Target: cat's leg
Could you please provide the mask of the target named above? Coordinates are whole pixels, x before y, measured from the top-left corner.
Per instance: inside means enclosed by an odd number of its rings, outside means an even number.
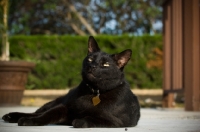
[[[62,97],[60,97],[43,105],[43,106],[36,110],[35,113],[41,113],[45,112],[50,109],[58,105],[63,103],[64,97],[63,95]]]
[[[62,103],[64,97],[60,97],[52,101],[47,103],[37,110],[36,111],[35,113],[26,113],[14,112],[6,114],[2,117],[3,120],[10,123],[17,123],[20,118],[25,117],[27,118],[39,116],[40,115],[46,111]]]
[[[102,111],[97,110],[93,108],[93,109],[88,110],[84,112],[80,113],[80,115],[84,115],[83,118],[74,119],[72,123],[73,127],[78,128],[82,128],[99,127],[108,127],[112,128],[119,127],[125,126],[124,125],[121,119],[113,115],[113,114],[108,111],[100,110]]]
[[[123,125],[123,124],[120,120],[115,117],[110,117],[110,119],[109,119],[106,117],[100,117],[92,116],[94,117],[89,116],[79,119],[77,119],[73,120],[72,125],[74,126],[72,127],[79,128],[89,128],[93,127],[91,128],[98,127],[109,127],[107,128],[111,127],[109,128],[122,127]]]
[[[18,125],[21,126],[40,126],[50,124],[63,122],[63,121],[67,120],[67,110],[66,106],[65,106],[61,104],[62,105],[59,105],[53,108],[48,110],[42,114],[36,117],[24,118],[20,118],[19,122],[18,120]]]
[[[6,114],[1,118],[6,122],[13,123],[17,123],[20,118],[25,117],[33,117],[41,115],[38,113],[23,113],[17,112],[13,112],[11,113]]]

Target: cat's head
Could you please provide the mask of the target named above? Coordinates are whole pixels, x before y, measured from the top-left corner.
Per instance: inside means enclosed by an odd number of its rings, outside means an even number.
[[[101,51],[95,39],[91,36],[90,35],[88,42],[88,53],[86,57],[83,61],[82,73],[83,81],[92,86],[93,87],[98,88],[98,89],[103,91],[105,90],[109,90],[116,87],[124,82],[124,78],[123,71],[124,67],[128,62],[131,56],[132,52],[130,49],[125,50],[120,53],[114,54],[108,54],[104,52]]]

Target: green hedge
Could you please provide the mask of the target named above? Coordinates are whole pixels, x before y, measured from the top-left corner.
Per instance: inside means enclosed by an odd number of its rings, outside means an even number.
[[[11,60],[25,60],[37,63],[36,64],[36,67],[31,73],[28,80],[27,89],[49,89],[51,88],[60,89],[68,87],[73,87],[79,84],[81,80],[81,71],[82,61],[87,53],[87,45],[88,37],[74,36],[13,36],[9,38],[10,44],[10,48]],[[148,61],[156,58],[156,54],[153,53],[153,51],[156,47],[162,50],[162,38],[160,35],[156,36],[150,36],[146,35],[142,36],[132,36],[125,35],[121,36],[97,36],[95,37],[101,49],[106,52],[110,54],[123,51],[125,49],[130,48],[133,52],[132,57],[125,70],[126,77],[132,88],[161,88],[162,84],[162,69],[155,67],[148,68],[147,65]]]

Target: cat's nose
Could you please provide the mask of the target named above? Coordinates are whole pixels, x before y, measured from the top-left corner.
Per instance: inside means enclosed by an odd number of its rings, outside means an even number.
[[[96,67],[96,65],[92,64],[91,66],[90,64],[90,68],[95,69]]]

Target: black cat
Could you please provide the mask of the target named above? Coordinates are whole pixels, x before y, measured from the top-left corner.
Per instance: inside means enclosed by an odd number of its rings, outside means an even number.
[[[78,87],[69,91],[69,93],[64,96],[58,98],[46,104],[37,110],[33,113],[21,113],[15,112],[4,115],[2,118],[4,121],[12,123],[18,123],[19,126],[38,126],[50,124],[57,124],[72,125],[76,128],[101,127],[129,127],[136,126],[140,117],[140,108],[137,97],[131,92],[129,84],[124,79],[123,69],[131,57],[132,51],[129,49],[117,54],[110,55],[106,53],[101,51],[97,43],[94,38],[90,35],[88,42],[88,54],[83,61],[82,74],[82,81]]]

